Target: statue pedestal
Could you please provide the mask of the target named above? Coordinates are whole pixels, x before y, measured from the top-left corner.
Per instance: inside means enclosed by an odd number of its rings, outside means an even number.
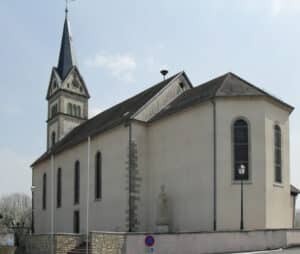
[[[169,226],[167,225],[157,225],[156,228],[157,228],[157,232],[160,233],[169,233]]]

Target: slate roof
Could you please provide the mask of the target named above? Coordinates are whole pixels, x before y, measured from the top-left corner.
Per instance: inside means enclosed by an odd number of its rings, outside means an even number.
[[[232,73],[228,73],[219,77],[186,91],[169,104],[165,109],[151,119],[150,122],[152,122],[171,114],[198,103],[201,103],[212,99],[217,97],[250,96],[266,96],[288,108],[291,112],[294,108],[281,100],[273,96],[261,89],[255,86],[244,80],[238,76]]]
[[[296,186],[291,185],[291,195],[296,196],[300,193],[300,190],[295,187]]]
[[[72,44],[72,39],[69,22],[67,17],[66,15],[63,32],[59,57],[57,70],[62,80],[64,80],[72,67],[76,65],[75,55]]]
[[[45,153],[32,164],[31,167],[48,158],[53,154],[56,154],[70,147],[80,143],[85,140],[90,136],[94,136],[95,135],[113,128],[125,123],[145,104],[164,87],[171,81],[183,72],[180,72],[163,81],[140,93],[110,108],[92,118],[75,128],[60,141],[56,144],[50,150]]]

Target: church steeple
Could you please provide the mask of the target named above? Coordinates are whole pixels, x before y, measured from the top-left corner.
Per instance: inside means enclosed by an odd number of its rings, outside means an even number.
[[[53,68],[50,80],[47,94],[48,106],[47,135],[47,148],[50,149],[55,143],[59,141],[74,128],[84,122],[88,119],[88,99],[90,98],[88,90],[76,64],[75,55],[72,43],[72,39],[68,17],[68,10],[66,7],[66,15],[65,19],[58,62],[58,66]]]
[[[58,65],[57,70],[62,80],[64,80],[68,73],[72,68],[74,66],[76,66],[76,62],[75,55],[72,43],[72,37],[70,29],[70,24],[68,18],[68,11],[66,8],[66,14],[63,31],[63,34],[61,42],[61,46],[59,56]]]

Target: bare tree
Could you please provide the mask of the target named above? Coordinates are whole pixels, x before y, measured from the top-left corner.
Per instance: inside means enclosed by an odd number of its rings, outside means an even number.
[[[10,195],[2,196],[0,199],[0,213],[2,217],[2,219],[0,219],[0,225],[3,227],[7,227],[7,228],[18,225],[26,227],[30,227],[31,223],[31,198],[27,195],[25,194],[15,193]]]

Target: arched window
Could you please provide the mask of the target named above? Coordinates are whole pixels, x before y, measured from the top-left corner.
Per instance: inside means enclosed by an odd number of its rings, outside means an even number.
[[[234,180],[249,180],[249,141],[248,124],[245,120],[241,119],[239,119],[234,122],[233,129],[233,141],[234,163]],[[242,164],[243,165],[245,166],[245,173],[243,177],[239,174],[238,170]]]
[[[60,208],[62,203],[62,172],[61,168],[58,168],[57,175],[57,208]]]
[[[102,157],[101,152],[97,152],[97,153],[95,157],[95,199],[98,200],[102,198]]]
[[[72,104],[70,103],[68,103],[67,112],[69,115],[72,115]]]
[[[73,115],[76,116],[77,116],[77,108],[75,104],[73,104]]]
[[[52,146],[55,145],[56,141],[56,134],[53,130],[51,137]]]
[[[277,124],[274,128],[274,143],[275,151],[274,149],[275,165],[275,182],[281,183],[282,181],[282,140],[281,129]]]
[[[78,161],[75,162],[74,175],[74,204],[79,204],[80,196],[80,162]]]
[[[47,177],[46,173],[44,173],[43,178],[43,187],[42,206],[43,210],[47,209],[46,208],[47,200]]]

